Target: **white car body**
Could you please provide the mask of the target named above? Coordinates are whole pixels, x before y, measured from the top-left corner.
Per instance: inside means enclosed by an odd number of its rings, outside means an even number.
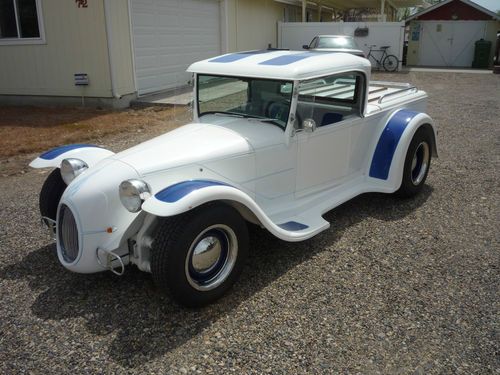
[[[436,156],[435,127],[433,120],[425,113],[427,95],[413,87],[391,83],[370,83],[371,66],[367,60],[348,54],[338,53],[334,54],[276,50],[230,54],[195,63],[188,69],[196,76],[201,74],[281,80],[293,83],[288,120],[284,129],[258,119],[209,114],[201,116],[194,110],[194,122],[116,154],[98,147],[87,145],[64,146],[44,153],[30,164],[34,168],[59,168],[63,159],[76,158],[85,162],[89,167],[68,185],[61,198],[58,213],[63,205],[70,208],[76,220],[78,255],[74,261],[68,262],[63,255],[60,242],[62,227],[59,213],[55,224],[59,260],[69,270],[82,273],[91,273],[133,264],[143,271],[150,272],[150,250],[154,225],[157,218],[178,215],[211,201],[222,201],[236,208],[246,220],[260,225],[284,241],[301,241],[312,237],[331,226],[321,215],[354,197],[365,192],[393,193],[400,188],[405,157],[410,142],[417,129],[425,124],[434,130],[433,155]],[[299,89],[304,81],[339,74],[353,72],[363,78],[362,113],[327,126],[319,126],[313,131],[298,129],[296,123]],[[143,202],[141,211],[133,213],[124,208],[117,191],[121,181],[138,178],[149,185],[152,195]],[[391,149],[379,151],[381,142]],[[197,88],[195,84],[194,92],[196,104]]]

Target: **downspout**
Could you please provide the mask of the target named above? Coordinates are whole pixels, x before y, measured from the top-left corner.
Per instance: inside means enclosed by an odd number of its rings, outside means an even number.
[[[114,66],[113,55],[111,51],[111,47],[113,43],[112,38],[112,34],[109,19],[110,12],[109,5],[109,0],[104,0],[104,14],[106,29],[106,36],[108,53],[108,57],[110,77],[112,97],[118,99],[122,98],[118,93],[116,87],[116,81],[115,77]]]

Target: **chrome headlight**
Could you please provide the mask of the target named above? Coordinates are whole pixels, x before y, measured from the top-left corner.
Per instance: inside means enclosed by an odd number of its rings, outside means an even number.
[[[120,199],[124,207],[129,211],[134,213],[140,211],[143,202],[151,196],[151,191],[148,185],[144,181],[132,179],[133,180],[127,180],[122,182],[119,187],[119,191]]]
[[[61,176],[65,183],[68,185],[79,175],[88,169],[88,165],[83,161],[79,159],[71,158],[67,158],[69,159],[64,159],[61,163],[60,170]]]

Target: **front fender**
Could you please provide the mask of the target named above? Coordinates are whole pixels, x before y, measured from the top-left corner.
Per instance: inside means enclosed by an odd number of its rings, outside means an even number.
[[[437,130],[433,120],[427,114],[403,109],[396,112],[391,116],[379,137],[378,142],[374,151],[368,175],[372,183],[380,188],[374,188],[374,191],[393,192],[397,190],[401,184],[407,150],[417,130],[421,127],[430,127],[433,136],[432,143],[432,156],[437,157]]]
[[[286,241],[300,241],[311,237],[316,234],[324,228],[313,228],[302,230],[291,230],[286,225],[274,223],[249,195],[239,189],[224,182],[205,180],[191,180],[178,183],[170,186],[162,190],[144,202],[142,206],[142,210],[159,217],[165,217],[177,215],[186,212],[206,203],[216,201],[223,201],[233,203],[238,203],[247,208],[264,227],[277,237]]]
[[[114,154],[113,152],[95,145],[87,144],[72,144],[54,148],[43,153],[29,164],[32,168],[59,168],[62,160],[68,158],[76,158],[82,160],[90,167],[92,167],[100,161]]]

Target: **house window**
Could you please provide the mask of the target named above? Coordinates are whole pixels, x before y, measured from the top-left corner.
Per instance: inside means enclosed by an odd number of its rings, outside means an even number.
[[[25,42],[41,41],[43,38],[43,31],[41,27],[40,6],[40,0],[0,0],[0,44],[15,44]]]

